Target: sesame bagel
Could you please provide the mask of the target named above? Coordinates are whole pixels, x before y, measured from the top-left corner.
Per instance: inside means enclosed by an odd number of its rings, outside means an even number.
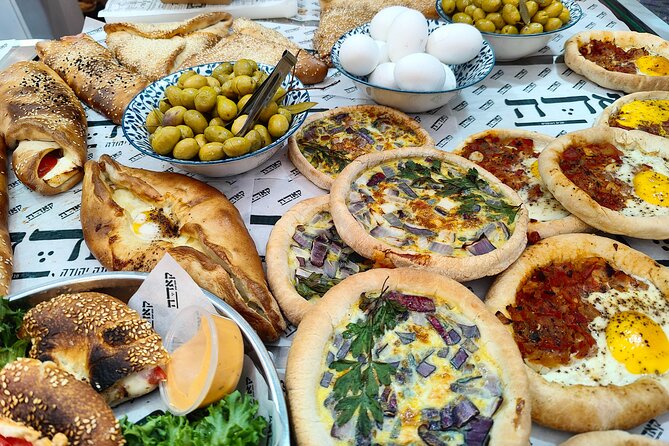
[[[56,434],[52,439],[43,437],[41,433],[30,427],[18,422],[14,421],[9,418],[0,416],[0,444],[4,440],[13,445],[18,442],[20,444],[25,444],[26,442],[32,446],[68,446],[69,443],[67,437],[61,433]]]
[[[112,411],[101,396],[96,393],[91,387],[77,379],[69,373],[59,368],[52,362],[43,363],[37,360],[28,358],[20,358],[6,365],[0,372],[0,415],[25,424],[48,437],[53,437],[59,433],[65,434],[72,446],[117,446],[125,444],[120,427]]]

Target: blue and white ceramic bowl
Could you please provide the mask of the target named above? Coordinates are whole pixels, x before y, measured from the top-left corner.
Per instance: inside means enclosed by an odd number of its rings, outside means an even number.
[[[353,81],[360,90],[364,92],[367,96],[379,104],[389,106],[407,113],[418,113],[428,111],[442,106],[449,102],[460,90],[472,86],[481,81],[490,73],[495,63],[495,54],[489,43],[484,39],[483,47],[477,57],[463,64],[450,65],[456,77],[457,87],[453,89],[423,92],[386,88],[369,83],[367,76],[356,76],[346,71],[341,65],[339,57],[340,48],[344,40],[351,35],[362,34],[369,34],[369,22],[348,32],[339,38],[332,48],[331,59],[334,66],[342,73]],[[428,32],[430,33],[443,24],[436,20],[428,20]]]
[[[145,121],[150,111],[157,107],[161,99],[165,98],[164,92],[167,87],[176,84],[180,75],[186,71],[193,70],[202,75],[208,76],[221,62],[196,66],[173,73],[154,82],[135,96],[128,106],[123,116],[122,127],[126,139],[136,148],[144,154],[169,163],[181,169],[209,177],[226,177],[240,174],[255,168],[267,160],[283,147],[290,135],[294,133],[302,124],[306,117],[306,112],[294,115],[290,127],[285,134],[268,145],[256,151],[237,157],[213,161],[180,160],[167,156],[159,155],[153,150],[149,141],[149,134],[145,126]],[[298,79],[289,74],[281,85],[288,91],[283,104],[288,105],[310,101],[309,94]],[[270,73],[274,66],[258,63],[259,69],[265,72]]]
[[[483,37],[488,40],[494,49],[496,57],[498,61],[513,61],[530,55],[535,53],[542,48],[552,39],[555,34],[566,30],[578,22],[583,17],[583,12],[576,0],[561,0],[564,6],[568,8],[570,12],[570,20],[559,29],[536,34],[502,34],[498,33],[482,32]],[[448,23],[452,23],[452,19],[444,10],[442,6],[441,0],[436,0],[436,8],[439,16]]]

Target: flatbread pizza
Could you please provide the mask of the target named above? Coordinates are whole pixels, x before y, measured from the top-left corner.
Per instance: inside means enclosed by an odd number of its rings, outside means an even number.
[[[561,444],[560,446],[588,446],[595,445],[618,446],[665,446],[668,444],[662,441],[653,439],[646,436],[633,434],[623,431],[598,431],[596,432],[590,432],[576,435]]]
[[[536,132],[513,129],[493,129],[474,134],[465,139],[453,152],[481,166],[517,192],[527,206],[529,218],[528,233],[531,240],[535,243],[540,238],[544,238],[563,233],[580,232],[591,230],[589,226],[571,214],[554,198],[543,183],[538,171],[538,155],[555,138]]]
[[[289,158],[302,174],[319,187],[328,190],[336,177],[352,160],[365,154],[405,147],[433,146],[434,142],[427,132],[414,120],[403,113],[388,107],[377,105],[358,105],[360,106],[339,107],[323,112],[309,115],[300,129],[288,140]]]
[[[614,240],[589,234],[567,234],[549,238],[529,247],[513,265],[497,278],[486,296],[486,303],[513,335],[525,362],[530,382],[533,421],[557,429],[578,432],[612,429],[628,429],[669,410],[669,276],[669,269],[662,267],[649,257]]]
[[[305,200],[292,207],[273,227],[267,246],[265,258],[269,285],[282,311],[289,321],[297,326],[300,322],[303,316],[330,288],[349,276],[373,267],[373,262],[359,255],[343,242],[334,225],[329,209],[329,194]]]
[[[527,211],[518,195],[491,174],[475,164],[457,155],[430,148],[406,148],[366,155],[355,160],[338,176],[332,188],[330,206],[335,225],[343,240],[357,252],[365,257],[399,266],[420,267],[444,274],[459,281],[469,280],[499,273],[518,257],[526,244]]]
[[[649,91],[629,94],[620,98],[603,110],[595,125],[618,127],[627,130],[638,130],[664,137],[669,139],[669,91]]]
[[[661,38],[652,34],[627,31],[610,31],[595,30],[580,32],[566,41],[564,55],[565,63],[569,68],[601,86],[630,93],[640,91],[669,90],[669,43]]]
[[[289,353],[286,380],[294,429],[298,445],[421,444],[517,445],[528,443],[530,426],[526,376],[518,351],[509,334],[477,297],[462,285],[441,275],[407,268],[389,269],[380,268],[353,275],[332,288],[302,320]]]
[[[618,128],[596,127],[561,136],[548,146],[539,156],[539,172],[549,190],[564,207],[589,225],[606,232],[641,238],[663,239],[669,237],[669,151],[669,140],[639,131],[626,131]]]

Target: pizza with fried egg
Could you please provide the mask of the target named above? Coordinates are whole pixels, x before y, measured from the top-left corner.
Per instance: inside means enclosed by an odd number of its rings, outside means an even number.
[[[601,86],[630,93],[640,91],[669,90],[669,42],[652,34],[627,31],[608,31],[594,30],[577,33],[565,42],[564,59],[567,66],[572,70]]]
[[[563,135],[547,146],[539,157],[539,171],[548,189],[563,206],[583,221],[597,229],[611,233],[649,239],[663,239],[669,237],[669,140],[637,130],[625,131],[620,128],[597,127]]]
[[[510,335],[479,299],[464,286],[442,275],[408,268],[389,269],[377,268],[351,276],[332,288],[302,320],[289,353],[286,377],[292,419],[298,445],[328,445],[413,444],[442,445],[446,444],[489,445],[521,445],[529,442],[530,417],[527,388],[527,379],[519,353]]]
[[[669,139],[669,91],[651,91],[633,93],[620,98],[604,109],[595,125],[618,127],[627,130],[638,130],[664,137]]]
[[[525,362],[530,382],[533,421],[553,428],[576,432],[612,429],[628,429],[669,410],[669,269],[662,267],[649,257],[615,240],[588,234],[566,234],[545,239],[527,249],[515,263],[497,278],[486,296],[486,304],[513,335]]]
[[[336,179],[330,194],[330,210],[337,230],[343,240],[357,252],[368,258],[396,266],[420,267],[444,274],[459,281],[471,280],[500,272],[516,259],[526,244],[527,211],[520,198],[514,191],[478,165],[459,156],[431,148],[405,148],[363,156],[353,161]]]
[[[328,190],[336,177],[350,162],[361,155],[405,147],[415,147],[432,146],[434,142],[427,132],[414,120],[405,114],[394,109],[379,105],[356,105],[358,106],[340,107],[319,113],[309,115],[300,129],[288,140],[289,158],[302,174],[320,188]]]
[[[544,185],[538,171],[538,155],[555,138],[536,132],[513,129],[493,129],[470,135],[452,152],[480,165],[494,175],[503,183],[515,190],[526,204],[529,216],[528,237],[533,242],[556,234],[587,231],[591,229],[588,225],[569,213],[552,195]]]

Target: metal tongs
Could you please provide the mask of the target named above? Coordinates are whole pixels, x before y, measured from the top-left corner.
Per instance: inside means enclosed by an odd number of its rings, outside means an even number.
[[[236,136],[243,136],[255,124],[262,109],[267,106],[282,83],[287,75],[293,69],[298,59],[286,49],[283,54],[281,59],[265,81],[261,85],[252,95],[237,116],[248,114],[247,118],[243,126],[236,134]]]

